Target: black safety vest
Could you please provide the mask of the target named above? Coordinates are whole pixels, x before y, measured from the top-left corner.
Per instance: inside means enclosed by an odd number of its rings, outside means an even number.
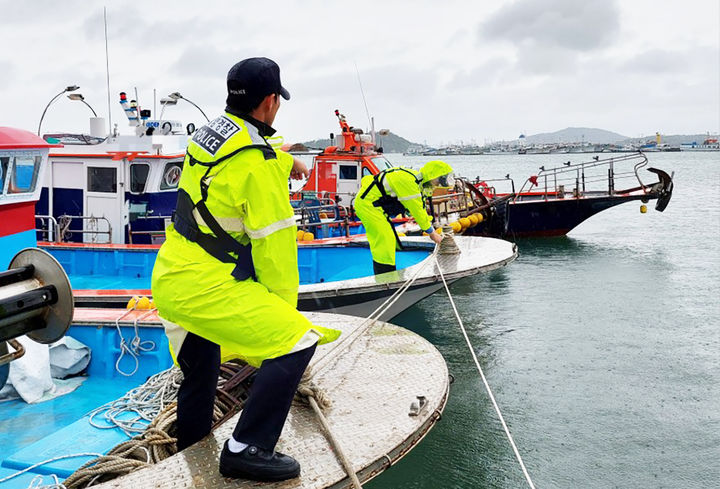
[[[419,185],[422,181],[415,174],[403,168],[398,167],[387,170],[385,170],[375,175],[372,182],[362,194],[359,198],[364,199],[372,188],[372,187],[376,185],[382,196],[373,202],[373,206],[382,208],[387,216],[394,216],[398,214],[403,214],[407,211],[398,198],[387,193],[384,186],[384,180],[387,173],[393,171],[403,171],[411,175]]]
[[[172,217],[175,229],[180,235],[197,244],[209,254],[224,263],[232,263],[236,266],[230,274],[235,278],[241,281],[250,278],[257,280],[251,252],[251,244],[244,245],[240,243],[221,227],[219,223],[210,212],[206,204],[209,186],[206,179],[213,167],[225,160],[245,150],[252,149],[260,149],[267,159],[270,155],[276,156],[274,149],[270,145],[252,144],[240,148],[216,160],[209,162],[202,162],[196,159],[188,152],[186,160],[191,166],[199,164],[208,168],[200,180],[201,200],[195,203],[187,192],[181,187],[178,191],[177,205]],[[197,209],[200,215],[213,234],[205,233],[201,231],[193,214],[193,209]]]

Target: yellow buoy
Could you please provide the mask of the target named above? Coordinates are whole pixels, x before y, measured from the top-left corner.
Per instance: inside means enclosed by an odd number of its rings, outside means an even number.
[[[461,231],[462,229],[462,225],[457,221],[450,223],[450,225],[452,228],[453,232],[457,233]]]
[[[297,233],[297,240],[302,241],[300,240],[304,240],[303,239],[305,233],[306,232],[302,230],[298,230]]]
[[[484,218],[484,216],[482,214],[478,213],[473,215],[477,216],[478,222],[479,223],[483,222]]]
[[[478,219],[477,214],[473,214],[469,216],[468,217],[468,218],[470,221],[471,222],[470,227],[472,227],[478,224],[479,220]]]
[[[640,207],[640,212],[644,214],[645,213],[647,212],[647,206],[644,204],[643,203]]]
[[[314,234],[309,232],[305,232],[302,239],[304,241],[310,241],[314,240]]]
[[[440,234],[444,233],[443,232],[443,229],[440,227],[439,227],[435,229],[436,232]]]
[[[460,219],[459,222],[462,227],[462,229],[465,229],[469,227],[471,223],[470,219],[464,217]]]
[[[137,309],[142,310],[147,310],[151,309],[151,303],[148,297],[144,296],[142,296],[137,302]]]
[[[139,300],[139,297],[137,296],[133,296],[128,302],[126,306],[126,309],[132,309],[136,307]]]

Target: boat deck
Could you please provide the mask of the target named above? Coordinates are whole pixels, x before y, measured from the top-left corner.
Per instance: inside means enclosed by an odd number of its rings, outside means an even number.
[[[315,376],[314,382],[328,394],[333,404],[326,414],[328,422],[359,475],[360,481],[368,480],[383,471],[419,442],[438,420],[447,400],[449,385],[448,373],[444,359],[434,346],[419,336],[397,326],[378,322],[350,345],[332,344],[319,347],[311,365],[326,364]],[[257,483],[224,479],[218,472],[217,461],[224,442],[232,433],[238,414],[199,443],[151,467],[98,486],[103,488],[126,487],[160,488],[197,487],[227,488],[258,487]],[[349,481],[312,410],[306,405],[294,404],[276,450],[293,455],[302,464],[301,478],[280,483],[261,485],[268,488],[304,488],[349,487]],[[346,337],[364,322],[362,318],[309,312],[310,320],[326,326],[341,329]],[[410,405],[422,395],[427,399],[427,406],[416,416],[410,416]]]

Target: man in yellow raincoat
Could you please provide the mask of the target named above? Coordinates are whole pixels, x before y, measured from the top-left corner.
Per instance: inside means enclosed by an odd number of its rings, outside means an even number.
[[[294,214],[289,202],[287,177],[300,178],[308,173],[304,163],[274,148],[266,140],[275,132],[271,125],[280,106],[280,96],[288,100],[290,95],[281,84],[278,64],[266,58],[250,58],[233,65],[227,76],[228,94],[226,112],[195,132],[189,144],[179,185],[177,207],[154,266],[152,281],[153,296],[170,342],[172,354],[185,375],[178,394],[177,421],[179,451],[210,433],[214,400],[221,360],[237,356],[259,369],[232,437],[226,443],[220,456],[220,472],[225,476],[271,481],[283,480],[299,476],[300,466],[294,458],[274,451],[299,381],[318,344],[334,341],[341,332],[314,325],[296,310],[299,278]]]
[[[425,198],[431,196],[434,187],[443,184],[442,180],[454,170],[444,161],[435,160],[425,164],[419,172],[400,167],[385,170],[376,175],[366,175],[361,182],[361,187],[354,202],[354,207],[365,228],[372,255],[375,275],[395,270],[395,252],[399,242],[390,218],[407,210],[434,243],[442,242],[442,235],[433,228],[431,218],[425,210]]]

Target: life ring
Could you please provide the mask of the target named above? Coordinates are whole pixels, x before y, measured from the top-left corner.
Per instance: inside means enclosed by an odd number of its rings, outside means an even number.
[[[173,165],[168,167],[163,177],[165,185],[169,188],[175,188],[178,184],[182,171],[179,165]]]
[[[485,181],[480,181],[477,185],[479,189],[486,198],[490,198],[492,197],[494,193],[494,189],[488,185]]]

